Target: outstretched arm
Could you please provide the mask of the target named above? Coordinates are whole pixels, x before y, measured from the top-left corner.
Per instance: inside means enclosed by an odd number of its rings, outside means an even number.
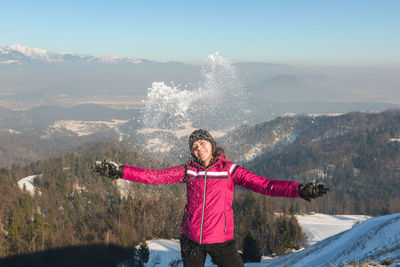
[[[94,171],[101,175],[111,179],[116,179],[121,178],[132,181],[150,184],[166,184],[181,183],[184,181],[185,173],[185,166],[183,165],[165,169],[161,169],[155,170],[124,165],[108,160],[102,161],[97,161],[94,167]]]
[[[122,178],[127,180],[144,183],[151,184],[167,184],[182,183],[184,179],[185,175],[185,166],[181,165],[170,168],[164,169],[157,169],[155,170],[124,165],[123,174]]]
[[[232,177],[235,183],[236,184],[244,187],[253,191],[261,193],[270,196],[282,197],[299,198],[298,189],[301,184],[291,181],[287,181],[268,179],[264,177],[255,174],[240,166],[233,170]]]
[[[292,181],[287,181],[268,179],[257,175],[245,169],[240,166],[238,166],[233,170],[232,177],[235,183],[248,189],[267,195],[271,196],[275,196],[297,198],[302,198],[308,201],[314,198],[320,197],[328,192],[329,188],[322,184],[317,181],[303,185]]]

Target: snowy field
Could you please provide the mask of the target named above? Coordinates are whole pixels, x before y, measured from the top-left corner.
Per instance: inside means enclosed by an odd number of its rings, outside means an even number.
[[[322,214],[314,213],[316,214],[297,215],[295,216],[301,226],[306,237],[307,246],[310,246],[329,237],[352,228],[354,224],[357,224],[361,222],[371,218],[370,216],[360,215],[330,215]]]
[[[305,249],[283,256],[272,259],[268,258],[263,259],[260,263],[246,263],[245,267],[267,267],[292,266],[296,267],[315,266],[339,266],[356,261],[365,262],[369,259],[373,259],[378,263],[386,259],[391,258],[394,262],[389,266],[400,266],[400,214],[394,214],[373,218],[367,216],[311,214],[312,215],[297,215],[299,222],[306,234],[308,243],[313,245]],[[153,266],[168,267],[169,263],[180,258],[180,248],[178,240],[150,240],[148,243],[150,250],[150,261],[144,266],[148,267]],[[208,257],[205,266],[210,267],[214,266]]]

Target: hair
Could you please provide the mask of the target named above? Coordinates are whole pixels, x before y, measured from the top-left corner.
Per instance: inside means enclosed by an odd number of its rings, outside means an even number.
[[[224,148],[223,148],[219,146],[218,146],[214,148],[213,146],[213,157],[216,158],[220,156],[221,154],[225,154],[225,152]]]

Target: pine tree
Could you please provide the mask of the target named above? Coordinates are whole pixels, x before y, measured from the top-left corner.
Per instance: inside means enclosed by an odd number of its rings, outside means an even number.
[[[149,261],[150,252],[149,249],[148,245],[146,241],[147,240],[142,240],[142,241],[139,245],[139,249],[137,251],[138,258],[139,262],[139,264],[143,264],[140,266],[142,266]]]
[[[244,239],[243,244],[243,261],[246,262],[260,262],[261,260],[261,255],[259,247],[257,242],[251,233],[249,232]]]

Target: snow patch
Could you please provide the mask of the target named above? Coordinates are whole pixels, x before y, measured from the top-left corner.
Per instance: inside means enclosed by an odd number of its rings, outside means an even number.
[[[258,143],[257,143],[248,151],[243,155],[243,159],[246,161],[249,161],[253,159],[259,155],[266,149],[270,146],[268,144]]]
[[[20,134],[20,132],[16,130],[7,128],[0,128],[0,133],[6,133],[18,135]]]
[[[313,117],[320,117],[324,116],[331,117],[336,117],[344,115],[344,113],[329,113],[323,114],[324,113],[320,114],[308,114],[308,116]]]
[[[4,60],[6,61],[1,61],[0,64],[2,65],[6,65],[17,64],[20,62],[17,60]]]
[[[115,183],[120,194],[121,198],[128,198],[129,195],[133,195],[130,189],[128,188],[130,188],[129,183],[130,185],[130,181],[123,179],[117,179]]]
[[[305,173],[308,177],[312,177],[312,179],[324,179],[328,178],[327,173],[323,168],[316,168],[314,169],[310,169],[305,172]]]
[[[85,186],[83,186],[81,187],[78,183],[74,183],[73,185],[73,189],[79,193],[86,192],[87,192],[87,190]]]
[[[123,62],[128,63],[138,64],[142,63],[142,60],[132,58],[128,57],[129,58],[123,58],[115,56],[102,56],[100,57],[96,57],[94,58],[96,62],[97,61],[103,63],[119,63]]]
[[[284,114],[280,117],[294,117],[298,115],[295,113],[286,113]]]
[[[173,145],[168,143],[163,140],[159,138],[149,138],[151,139],[147,139],[146,142],[145,148],[150,151],[159,152],[164,153],[170,151],[173,147]]]
[[[8,132],[11,134],[16,134],[16,135],[20,134],[20,132],[16,130],[12,129],[8,129]]]
[[[255,158],[266,151],[272,149],[278,145],[281,144],[289,144],[295,141],[298,135],[291,132],[287,134],[284,133],[280,134],[276,132],[271,133],[275,136],[272,141],[273,142],[265,143],[260,142],[251,147],[249,151],[248,151],[243,155],[242,160],[247,161],[253,160]]]
[[[129,121],[130,120],[118,120],[114,119],[110,121],[95,121],[73,120],[65,120],[55,121],[54,124],[48,127],[45,135],[42,136],[42,138],[46,138],[57,132],[61,132],[65,129],[74,133],[79,136],[85,136],[93,134],[103,127],[106,127],[110,129],[115,129],[119,132],[118,126],[119,126]]]
[[[35,193],[34,178],[39,177],[39,178],[43,178],[43,174],[37,174],[39,175],[34,175],[28,176],[19,180],[17,183],[22,191],[25,185],[25,189],[33,196]],[[39,191],[38,191],[40,196],[41,192]]]

